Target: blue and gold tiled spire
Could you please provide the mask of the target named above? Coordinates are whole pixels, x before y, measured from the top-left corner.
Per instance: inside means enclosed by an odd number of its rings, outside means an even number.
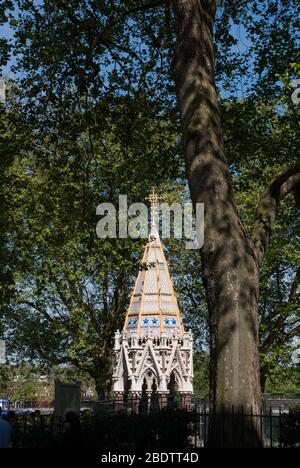
[[[129,333],[133,332],[137,332],[139,336],[151,333],[154,336],[159,336],[161,332],[165,332],[169,335],[178,334],[183,335],[184,333],[181,314],[178,305],[176,294],[174,290],[163,248],[158,231],[158,217],[159,199],[153,188],[151,195],[147,198],[151,203],[151,230],[142,261],[140,263],[140,269],[131,298],[129,308],[127,312],[124,329]]]

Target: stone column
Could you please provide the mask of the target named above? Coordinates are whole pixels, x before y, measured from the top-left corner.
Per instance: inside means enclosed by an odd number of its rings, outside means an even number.
[[[168,406],[168,394],[166,393],[159,393],[159,404],[160,410],[162,410]]]
[[[124,394],[121,392],[115,392],[115,409],[117,412],[123,410],[124,408]]]
[[[130,393],[130,397],[132,404],[132,410],[134,414],[139,414],[140,410],[140,406],[141,396],[142,396],[141,392],[132,392]]]
[[[188,393],[181,393],[181,408],[184,410],[191,411],[192,401],[192,394]]]
[[[147,393],[147,410],[148,414],[149,414],[151,410],[152,398],[153,391],[151,390],[149,390],[145,393]]]

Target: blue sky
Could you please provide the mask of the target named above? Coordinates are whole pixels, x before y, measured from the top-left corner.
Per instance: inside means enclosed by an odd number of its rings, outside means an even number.
[[[233,71],[230,88],[227,90],[223,85],[222,78],[218,83],[218,88],[220,95],[224,98],[229,98],[234,95],[236,99],[244,98],[248,93],[249,84],[254,83],[257,77],[251,71],[253,68],[253,56],[249,52],[249,48],[251,47],[251,43],[245,29],[242,25],[232,24],[231,25],[231,33],[238,41],[237,45],[233,47],[232,51],[238,54],[241,58],[246,58],[247,65],[248,69],[247,76],[243,75],[236,75]],[[16,58],[12,57],[8,64],[4,67],[0,68],[0,75],[3,74],[4,76],[13,78],[16,76],[11,69],[16,62]],[[8,24],[0,26],[0,36],[12,40],[13,34],[12,30]],[[42,2],[39,0],[35,0],[36,5]],[[15,15],[17,15],[18,11],[16,8]],[[19,72],[17,76],[21,76]]]
[[[236,47],[236,52],[242,54],[246,54],[249,46],[250,45],[245,31],[242,26],[238,25],[232,25],[232,32],[233,36],[237,38],[239,42]],[[12,66],[15,64],[16,60],[13,56],[8,64],[0,69],[0,73],[9,77],[13,77],[15,75],[12,71]],[[13,35],[12,28],[7,24],[3,25],[0,25],[0,37],[8,39],[12,39]],[[242,89],[238,90],[238,94],[242,93]],[[41,2],[38,0],[36,0],[36,4],[39,4]],[[222,95],[223,91],[226,96],[226,91],[225,93],[223,89]],[[15,10],[16,15],[17,10]]]
[[[13,36],[12,29],[8,26],[10,25],[4,24],[6,25],[0,25],[0,37],[2,38],[11,39]],[[16,59],[12,58],[9,63],[5,67],[1,67],[1,71],[3,75],[13,76],[13,74],[11,70],[11,68],[15,62],[15,60]]]

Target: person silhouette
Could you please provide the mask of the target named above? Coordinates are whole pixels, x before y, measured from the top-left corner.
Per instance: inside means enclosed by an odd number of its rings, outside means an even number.
[[[77,414],[73,412],[69,412],[65,414],[64,426],[63,431],[63,448],[80,448],[82,445],[82,434],[80,420]]]
[[[12,429],[11,440],[11,446],[12,448],[16,448],[17,446],[17,435],[18,423],[15,411],[9,410],[6,416],[6,420],[10,425]]]
[[[12,437],[12,433],[13,431],[12,427],[2,416],[2,409],[0,406],[0,448],[10,448],[11,441]]]

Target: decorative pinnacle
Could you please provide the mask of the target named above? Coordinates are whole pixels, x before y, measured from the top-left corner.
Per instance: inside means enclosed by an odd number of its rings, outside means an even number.
[[[155,204],[157,204],[159,202],[160,198],[156,193],[155,191],[155,187],[152,187],[152,193],[150,193],[150,195],[145,199],[149,201],[150,201],[152,206]]]
[[[160,199],[160,197],[156,194],[155,189],[155,187],[152,187],[152,191],[148,197],[147,196],[146,200],[150,201],[151,205],[151,225],[154,226],[156,225],[156,219],[158,208],[158,203]]]

